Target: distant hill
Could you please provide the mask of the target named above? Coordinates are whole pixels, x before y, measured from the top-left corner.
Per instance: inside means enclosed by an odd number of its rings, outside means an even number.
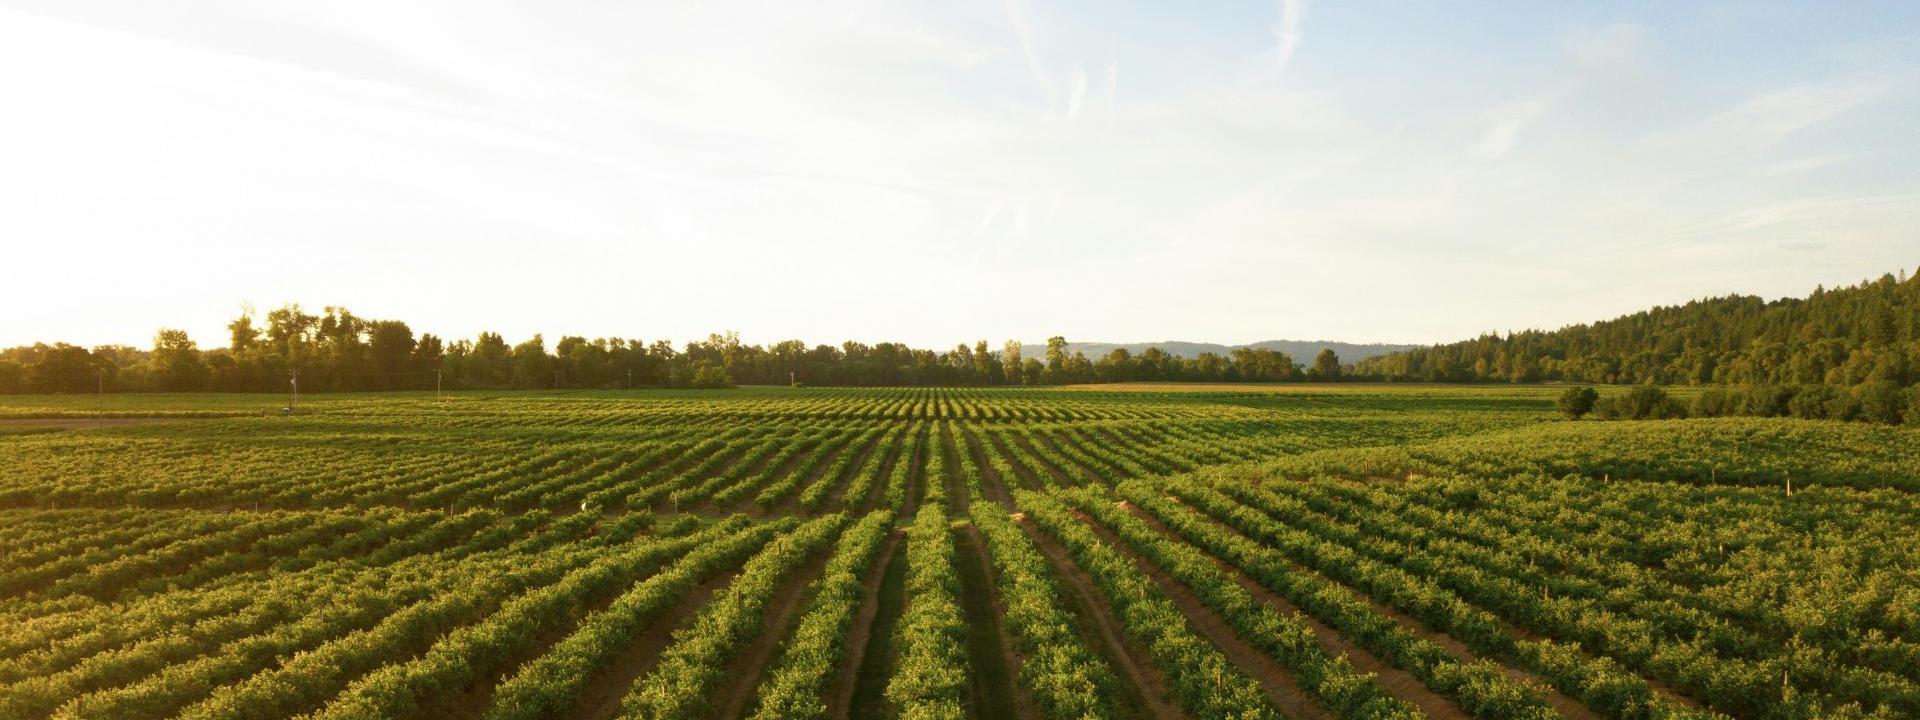
[[[1608,320],[1559,328],[1498,334],[1375,357],[1357,366],[1359,375],[1390,380],[1632,383],[1770,385],[1857,385],[1870,382],[1912,383],[1920,377],[1920,277],[1902,272],[1835,289],[1815,288],[1807,298],[1766,299],[1740,295],[1700,299],[1676,306],[1661,306]]]
[[[1332,348],[1344,363],[1415,349],[1421,346],[1396,344],[1361,344],[1331,341],[1270,340],[1243,345],[1229,345],[1181,341],[1131,343],[1069,342],[1068,352],[1080,351],[1091,360],[1098,360],[1116,348],[1123,348],[1135,355],[1150,347],[1157,347],[1172,355],[1184,358],[1193,358],[1208,351],[1225,357],[1235,348],[1246,348],[1272,350],[1288,353],[1297,363],[1309,363],[1322,348]],[[1045,358],[1045,344],[1029,344],[1021,346],[1023,357]]]

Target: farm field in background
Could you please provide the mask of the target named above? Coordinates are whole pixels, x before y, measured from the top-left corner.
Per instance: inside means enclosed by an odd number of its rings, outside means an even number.
[[[284,395],[0,396],[0,718],[1394,718],[1920,717],[1920,427],[1761,418],[1615,422],[1561,420],[1552,386],[1130,384],[1040,389],[961,388],[341,394],[300,397],[298,415],[278,417]]]

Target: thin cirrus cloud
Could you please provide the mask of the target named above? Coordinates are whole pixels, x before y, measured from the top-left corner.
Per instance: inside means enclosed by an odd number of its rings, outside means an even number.
[[[180,326],[209,346],[241,304],[339,304],[447,336],[588,334],[683,340],[730,328],[751,340],[900,340],[937,348],[976,338],[1251,341],[1285,336],[1421,342],[1468,336],[1492,327],[1554,326],[1718,292],[1798,293],[1911,264],[1910,218],[1920,207],[1915,45],[1885,31],[1911,19],[1900,5],[1743,16],[1722,6],[1378,6],[1287,1],[1170,12],[1158,5],[906,2],[594,4],[208,2],[162,8],[127,0],[0,0],[0,188],[0,239],[10,256],[0,276],[0,342],[146,343],[157,326]]]

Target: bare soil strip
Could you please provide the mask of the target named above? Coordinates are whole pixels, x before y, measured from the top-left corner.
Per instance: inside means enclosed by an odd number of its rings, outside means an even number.
[[[826,501],[822,503],[822,507],[839,507],[843,506],[848,486],[873,453],[879,450],[888,437],[884,431],[875,435],[873,439],[861,448],[857,455],[848,464],[841,477],[830,479],[834,484],[833,488],[827,495]]]
[[[982,435],[991,443],[1000,455],[1009,459],[1009,465],[1014,468],[1018,478],[1026,489],[1037,490],[1045,488],[1045,484],[1039,477],[1035,476],[1021,463],[1011,461],[1014,454],[1006,441],[997,434],[982,431]]]
[[[941,444],[945,449],[942,455],[942,466],[947,476],[947,485],[946,489],[949,518],[969,515],[970,509],[971,493],[959,468],[958,445],[949,425],[943,422],[937,430],[941,436]]]
[[[738,574],[737,567],[706,580],[684,596],[671,610],[648,625],[634,640],[623,655],[595,674],[575,708],[572,716],[578,720],[606,720],[617,716],[622,708],[622,701],[636,681],[656,665],[662,652],[673,642],[673,631],[690,623],[719,590],[731,582]]]
[[[1460,718],[1468,716],[1457,704],[1427,687],[1419,678],[1379,658],[1363,648],[1346,642],[1338,631],[1247,576],[1236,567],[1211,553],[1205,553],[1219,568],[1261,602],[1285,614],[1300,616],[1312,630],[1319,645],[1330,654],[1344,654],[1359,672],[1374,674],[1378,683],[1388,694],[1414,705],[1431,718]],[[1128,509],[1166,537],[1182,542],[1186,541],[1149,513],[1129,504]],[[1233,529],[1215,523],[1227,532]],[[1293,566],[1295,570],[1306,572],[1304,568]],[[1315,575],[1320,581],[1334,584]]]
[[[716,711],[713,717],[731,719],[742,717],[751,706],[761,682],[765,678],[782,643],[793,631],[815,591],[814,582],[820,577],[833,553],[828,547],[820,551],[798,574],[783,581],[782,586],[770,600],[763,617],[761,631],[744,651],[730,663],[722,681],[712,691],[709,706]]]
[[[902,461],[902,451],[910,443],[910,438],[903,433],[896,444],[888,448],[886,457],[874,470],[876,475],[868,489],[868,495],[857,510],[863,511],[878,507],[885,494],[893,465]],[[849,502],[846,507],[850,511],[856,510]]]
[[[778,504],[770,508],[760,509],[753,499],[749,499],[745,502],[755,507],[754,517],[777,518],[800,514],[798,504],[801,496],[809,485],[822,480],[822,475],[827,472],[839,457],[851,452],[858,452],[855,446],[856,438],[833,450],[816,465],[809,477],[804,478],[792,488]],[[829,483],[834,479],[828,478]]]
[[[1054,474],[1061,484],[1072,487],[1091,483],[1103,485],[1110,484],[1102,480],[1098,472],[1078,462],[1059,450],[1051,440],[1036,433],[1021,433],[1012,440],[1023,445],[1030,451],[1030,456]]]
[[[909,460],[911,464],[905,493],[898,517],[909,520],[915,516],[924,497],[927,478],[927,456],[932,450],[931,426],[919,428],[915,451]]]
[[[1006,485],[1006,479],[1001,476],[997,468],[993,466],[977,433],[963,426],[962,431],[966,451],[971,455],[975,466],[981,474],[982,493],[989,499],[994,501],[1008,512],[1015,510],[1015,504]]]
[[[754,482],[754,478],[764,474],[769,480],[777,477],[799,462],[805,452],[795,453],[781,461],[777,467],[773,464],[780,454],[780,448],[763,457],[755,460],[742,472],[737,482]],[[685,511],[703,514],[716,515],[726,514],[715,503],[711,493],[694,501]],[[794,442],[796,438],[786,437],[773,438],[773,442],[782,443]],[[752,493],[748,493],[747,501],[751,502]],[[726,488],[716,487],[715,493]]]
[[[558,643],[577,629],[580,620],[609,606],[621,595],[620,589],[575,610],[572,621],[557,624],[537,634],[498,671],[474,681],[454,694],[434,709],[443,717],[456,720],[482,717],[491,704],[499,683],[523,665],[543,655]],[[637,577],[649,577],[660,569],[660,563],[642,569]]]
[[[1136,652],[1127,641],[1122,624],[1093,579],[1073,561],[1066,549],[1022,517],[1019,524],[1051,564],[1065,592],[1062,597],[1070,604],[1080,636],[1115,669],[1121,696],[1114,705],[1117,716],[1124,718],[1148,718],[1169,719],[1190,717],[1168,701],[1171,696],[1164,676],[1143,653]]]
[[[1311,694],[1301,687],[1291,673],[1265,652],[1245,641],[1229,623],[1210,608],[1187,587],[1137,551],[1109,529],[1081,511],[1074,510],[1073,514],[1104,541],[1113,546],[1150,577],[1166,596],[1173,601],[1192,627],[1205,637],[1244,673],[1258,682],[1272,704],[1288,717],[1310,720],[1330,720],[1333,716],[1323,708]],[[1429,717],[1448,717],[1429,713]]]
[[[1019,665],[1001,621],[1000,606],[990,564],[977,528],[970,522],[955,531],[955,566],[961,586],[959,594],[966,622],[970,689],[970,716],[984,720],[1015,718],[1022,720],[1039,720],[1040,715],[1032,700],[1015,681]]]
[[[881,696],[891,664],[891,630],[900,613],[904,591],[905,561],[898,548],[905,531],[895,528],[879,551],[878,560],[868,571],[861,608],[845,640],[841,665],[827,695],[828,715],[835,718],[867,717],[884,715],[884,700]],[[873,683],[869,675],[878,675],[879,688],[861,687]],[[883,622],[882,609],[890,612]],[[867,714],[853,714],[856,707]],[[891,584],[891,599],[885,592]]]

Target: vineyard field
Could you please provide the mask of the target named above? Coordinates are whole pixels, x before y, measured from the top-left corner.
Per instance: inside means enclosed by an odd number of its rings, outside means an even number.
[[[1141,384],[1046,388],[840,388],[344,394],[303,397],[289,415],[282,395],[0,395],[0,720],[52,718],[1020,718],[1913,718],[1920,706],[1920,427],[1753,417],[1622,422],[1565,420],[1555,409],[1557,386]]]

